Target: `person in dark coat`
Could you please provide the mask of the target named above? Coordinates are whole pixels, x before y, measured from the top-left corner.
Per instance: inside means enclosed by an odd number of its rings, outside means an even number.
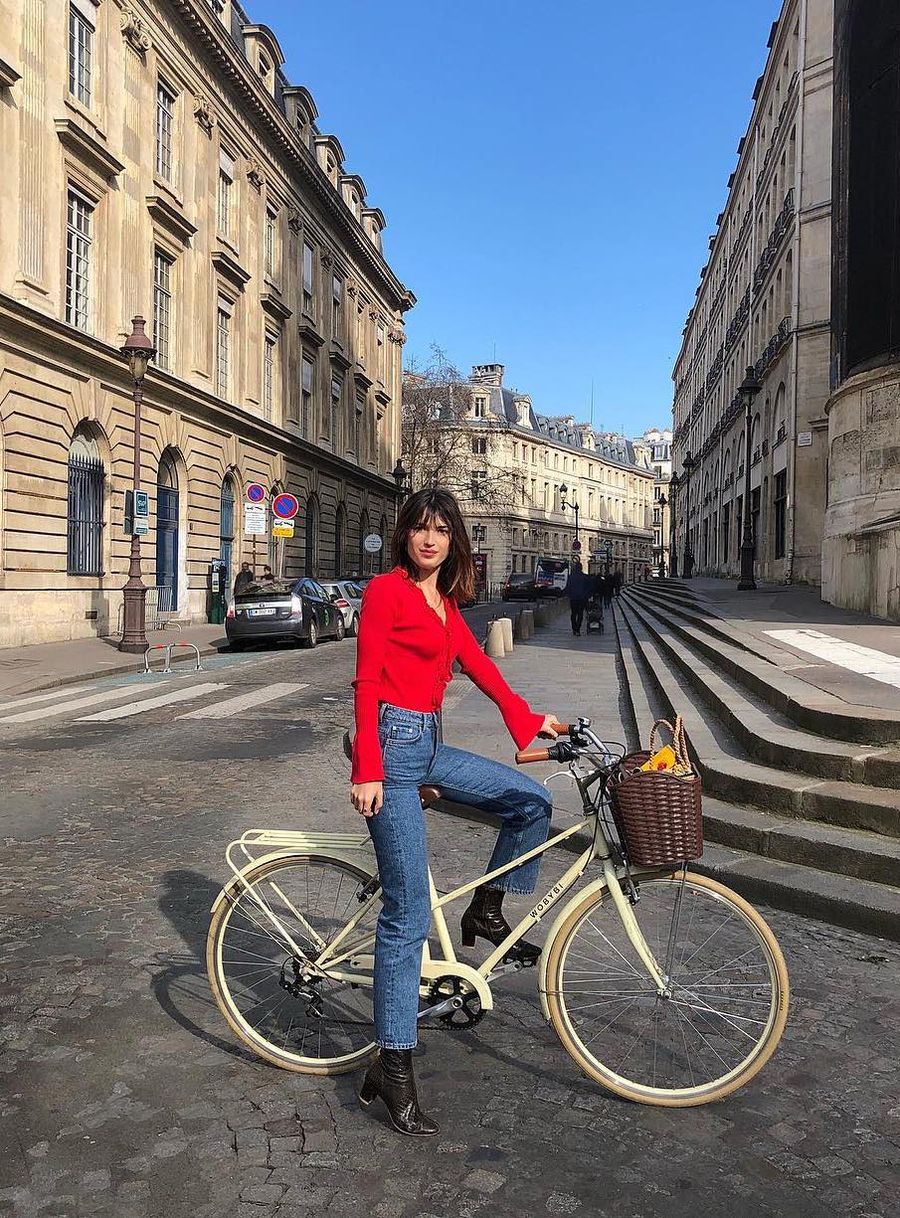
[[[617,598],[620,594],[621,589],[623,582],[623,575],[620,570],[616,570],[613,574],[612,579],[614,593]]]
[[[601,590],[604,609],[610,608],[613,594],[613,580],[611,575],[608,571],[602,578],[602,583]]]
[[[243,592],[248,586],[254,582],[254,576],[250,563],[244,562],[234,581],[233,594],[236,596]]]
[[[590,595],[590,579],[583,571],[580,561],[575,559],[572,563],[565,591],[570,603],[570,614],[573,635],[580,636],[584,611]]]

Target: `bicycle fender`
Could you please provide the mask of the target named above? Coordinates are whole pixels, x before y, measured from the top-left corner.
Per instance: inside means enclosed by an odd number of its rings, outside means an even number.
[[[606,888],[606,881],[602,876],[575,893],[562,907],[551,925],[545,940],[544,948],[539,959],[539,968],[538,983],[540,1003],[543,1016],[549,1024],[550,1014],[546,994],[547,964],[550,954],[550,947],[566,918],[574,907],[582,903],[586,897],[594,894]]]

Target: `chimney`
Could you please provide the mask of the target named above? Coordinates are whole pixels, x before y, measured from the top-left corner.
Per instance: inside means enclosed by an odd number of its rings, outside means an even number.
[[[496,363],[473,366],[470,380],[473,384],[500,388],[503,381],[504,365]]]

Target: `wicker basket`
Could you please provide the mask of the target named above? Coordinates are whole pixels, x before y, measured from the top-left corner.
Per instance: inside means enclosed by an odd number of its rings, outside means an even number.
[[[677,716],[674,726],[664,719],[656,722],[651,730],[649,750],[627,755],[609,788],[613,816],[627,857],[632,863],[642,866],[666,866],[701,857],[703,850],[701,787],[699,775],[691,768],[681,718]],[[680,773],[645,771],[639,769],[657,749],[657,736],[661,726],[669,729]]]

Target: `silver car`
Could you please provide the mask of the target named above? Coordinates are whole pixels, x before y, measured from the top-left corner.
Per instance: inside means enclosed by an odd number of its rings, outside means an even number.
[[[354,637],[358,634],[362,595],[364,590],[352,580],[338,580],[326,581],[318,581],[333,603],[340,609],[343,616],[347,634]]]

